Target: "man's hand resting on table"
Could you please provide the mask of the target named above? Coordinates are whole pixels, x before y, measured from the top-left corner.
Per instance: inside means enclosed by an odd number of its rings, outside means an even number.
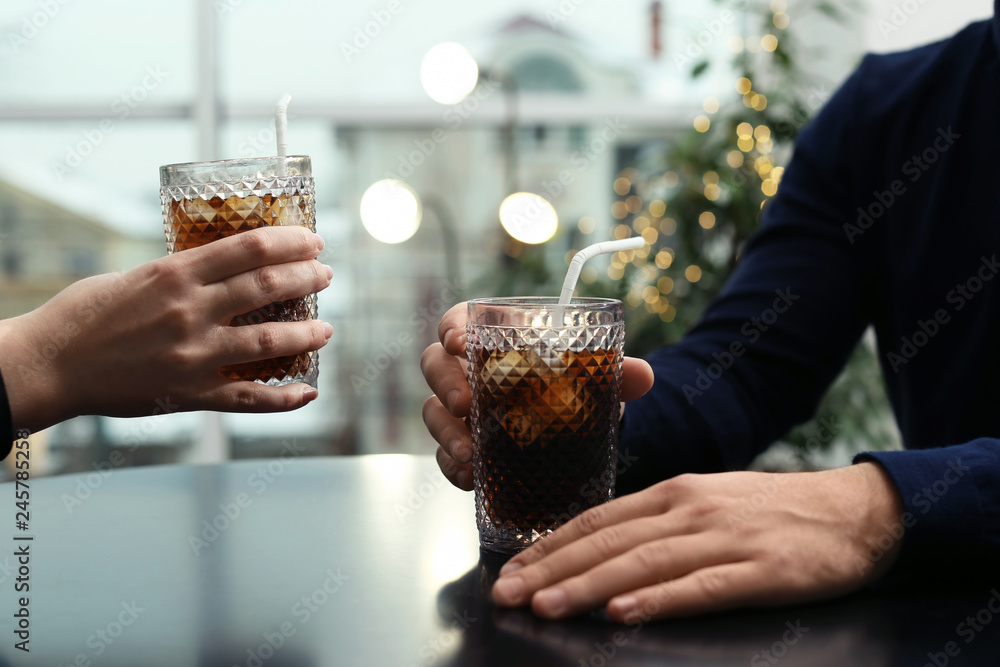
[[[503,607],[530,604],[536,613],[547,618],[563,618],[606,604],[610,616],[620,622],[696,614],[743,606],[775,606],[838,596],[857,589],[883,575],[898,555],[899,541],[875,562],[868,560],[874,544],[900,527],[901,505],[896,491],[877,463],[864,463],[825,472],[778,474],[743,472],[680,476],[591,509],[507,562],[493,589],[494,600]],[[755,496],[767,499],[758,506],[749,500]]]
[[[775,606],[838,596],[857,589],[883,575],[896,560],[901,545],[898,540],[874,562],[869,559],[874,546],[899,533],[902,508],[896,489],[877,463],[864,463],[840,469],[811,473],[772,474],[744,472],[680,476],[589,510],[509,561],[492,591],[499,606],[528,606],[545,618],[563,618],[605,605],[612,619],[622,622],[696,614],[743,606]],[[439,445],[436,459],[445,476],[461,489],[472,489],[472,441],[465,420],[469,413],[471,397],[465,374],[466,304],[458,304],[444,315],[439,328],[440,341],[426,349],[420,362],[426,380],[435,393],[423,406],[424,422]],[[639,359],[625,359],[623,397],[628,401],[642,396],[652,385],[652,370]]]
[[[149,262],[125,273],[94,276],[71,285],[32,313],[0,322],[0,361],[15,426],[35,431],[77,415],[139,416],[153,414],[167,402],[178,411],[203,410],[258,412],[290,410],[306,404],[316,396],[315,390],[301,383],[275,387],[221,377],[219,368],[226,365],[296,354],[324,347],[333,329],[321,321],[252,324],[238,327],[229,326],[231,319],[276,301],[300,297],[327,288],[332,271],[316,260],[323,246],[321,237],[300,227],[273,227],[251,231]]]

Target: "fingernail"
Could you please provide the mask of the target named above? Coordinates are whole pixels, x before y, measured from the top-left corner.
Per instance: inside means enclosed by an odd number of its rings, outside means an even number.
[[[454,454],[455,459],[460,463],[465,464],[472,460],[473,453],[470,447],[464,443],[460,442],[458,443],[453,443],[451,450]]]
[[[615,614],[619,615],[623,618],[629,618],[633,616],[636,610],[637,602],[636,598],[632,596],[615,597],[608,605],[613,609]]]
[[[302,390],[302,396],[305,402],[309,402],[316,398],[318,394],[318,391],[315,387],[308,386]]]
[[[465,469],[460,469],[456,474],[456,481],[458,486],[463,489],[469,486],[468,471]]]
[[[445,332],[442,338],[442,345],[447,349],[449,341],[455,329],[449,329],[445,331]]]
[[[501,568],[499,573],[501,577],[505,576],[523,568],[524,567],[522,563],[515,561],[507,561]]]
[[[456,405],[461,393],[459,389],[452,389],[448,394],[446,398],[448,405],[449,410],[453,413]]]
[[[334,331],[333,325],[327,322],[323,322],[323,326],[324,334],[328,341],[330,339]]]
[[[519,577],[512,577],[510,578],[500,579],[495,583],[494,587],[495,599],[498,593],[504,604],[513,605],[521,604],[524,597],[524,581]]]
[[[315,234],[316,244],[317,249],[321,251],[325,246],[325,240],[319,234]]]
[[[568,604],[567,594],[560,588],[554,588],[541,591],[535,595],[535,604],[544,615],[551,617],[559,617],[566,611]]]
[[[334,272],[332,267],[328,265],[324,265],[328,279],[332,279]]]

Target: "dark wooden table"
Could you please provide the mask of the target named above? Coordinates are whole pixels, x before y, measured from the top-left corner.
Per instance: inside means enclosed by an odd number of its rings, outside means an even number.
[[[30,654],[14,650],[16,559],[10,558],[14,545],[14,485],[0,485],[3,529],[0,533],[0,665],[80,665],[274,667],[457,665],[838,665],[1000,664],[1000,615],[989,609],[1000,610],[1000,595],[989,585],[932,593],[863,594],[824,604],[627,627],[611,624],[597,614],[564,622],[543,622],[527,611],[493,608],[487,594],[501,560],[479,553],[472,498],[444,483],[430,457],[376,456],[349,458],[252,461],[213,466],[153,467],[31,481],[30,562]]]

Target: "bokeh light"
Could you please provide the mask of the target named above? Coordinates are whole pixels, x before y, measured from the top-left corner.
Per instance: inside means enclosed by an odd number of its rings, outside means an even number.
[[[670,267],[673,261],[673,254],[671,250],[667,249],[661,249],[656,255],[654,259],[656,266],[661,269],[666,269]]]
[[[555,234],[558,227],[558,216],[553,206],[544,198],[536,194],[527,192],[517,192],[504,199],[500,207],[499,215],[502,226],[515,239],[527,244],[538,244],[550,240]]]
[[[425,55],[421,63],[420,78],[425,92],[434,100],[442,104],[454,104],[460,102],[475,89],[479,76],[479,70],[476,61],[464,46],[453,42],[446,42],[432,47]]]
[[[422,216],[422,209],[420,201],[413,189],[401,180],[385,179],[372,184],[365,192],[360,203],[360,215],[363,226],[373,238],[384,243],[393,244],[404,242],[413,236],[419,227]]]

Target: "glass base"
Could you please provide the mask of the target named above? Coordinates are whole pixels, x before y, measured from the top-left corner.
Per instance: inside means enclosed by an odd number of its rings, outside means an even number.
[[[480,544],[482,549],[490,552],[508,555],[515,555],[530,546],[536,541],[549,533],[542,534],[536,533],[529,535],[518,534],[508,535],[499,534],[496,530],[491,534],[484,533],[481,529],[480,534]]]

